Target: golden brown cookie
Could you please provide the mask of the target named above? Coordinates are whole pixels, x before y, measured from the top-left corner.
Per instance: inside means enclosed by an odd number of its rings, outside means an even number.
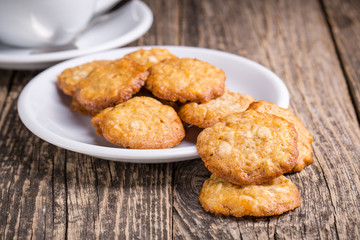
[[[222,96],[211,100],[209,102],[200,104],[192,102],[193,103],[188,103],[180,107],[178,114],[183,121],[189,124],[197,126],[201,128],[205,128],[210,127],[216,123],[222,118],[232,113],[237,112],[241,112],[246,110],[250,103],[256,101],[253,97],[239,93],[231,92],[227,90]]]
[[[154,98],[159,101],[163,104],[173,107],[176,112],[179,110],[180,106],[181,105],[176,102],[169,101],[161,99],[160,99],[156,97],[148,90],[144,88],[141,88],[140,91],[135,94],[134,97],[137,96],[142,96]]]
[[[89,111],[82,106],[80,104],[76,99],[77,98],[73,97],[71,102],[70,105],[70,109],[75,112],[78,113],[85,115],[92,116],[93,116],[100,112],[98,111]]]
[[[130,53],[124,56],[124,58],[128,58],[133,60],[137,62],[139,64],[143,65],[147,68],[151,67],[153,65],[162,61],[166,59],[173,59],[177,58],[176,56],[172,54],[166,49],[156,48],[149,49],[151,50],[140,49],[136,51]]]
[[[201,204],[205,210],[216,214],[231,215],[236,217],[249,216],[253,216],[260,217],[278,215],[296,208],[301,205],[301,197],[298,189],[295,184],[285,177],[281,176],[263,184],[259,185],[249,185],[241,186],[233,184],[227,181],[213,175],[205,181],[199,195],[199,199]]]
[[[79,104],[77,100],[73,97],[71,102],[70,105],[70,109],[75,112],[78,113],[91,116],[92,114]]]
[[[171,101],[179,101],[183,103],[189,101],[203,103],[208,101],[216,97],[223,95],[224,91],[225,73],[220,69],[206,62],[200,60],[188,58],[183,58],[181,59],[168,59],[154,65],[150,69],[150,74],[146,83],[146,88],[152,92],[158,98]]]
[[[72,96],[75,94],[76,86],[77,83],[88,76],[91,72],[99,66],[107,64],[111,61],[103,60],[99,60],[97,61],[89,62],[78,66],[66,69],[58,76],[57,84],[58,88],[62,90],[65,94]]]
[[[113,107],[109,107],[105,109],[100,111],[99,113],[92,116],[91,121],[93,126],[95,127],[96,131],[96,132],[99,136],[104,137],[102,133],[102,126],[104,121],[106,121],[106,119],[104,117],[107,113],[112,111],[115,108]]]
[[[248,108],[256,111],[269,113],[283,118],[293,124],[294,124],[296,131],[297,129],[298,137],[297,146],[299,154],[295,167],[290,171],[294,172],[298,172],[300,171],[313,162],[313,156],[311,142],[312,144],[313,139],[310,133],[300,120],[290,110],[282,108],[275,104],[265,101],[260,101],[252,103]]]
[[[170,148],[178,145],[185,136],[185,132],[181,121],[174,109],[170,106],[164,105],[155,99],[147,97],[136,97],[117,105],[114,107],[107,108],[91,119],[99,135],[104,137],[110,142],[127,148],[140,149],[151,149]]]
[[[230,114],[211,127],[203,130],[198,136],[196,145],[199,155],[204,162],[206,167],[216,176],[238,185],[255,184],[260,184],[279,176],[291,170],[295,165],[298,156],[297,143],[297,133],[294,126],[290,123],[282,118],[270,114],[262,113],[252,110],[248,110],[244,112]]]
[[[127,100],[143,86],[148,75],[148,72],[144,66],[138,64],[132,60],[123,58],[123,59],[109,63],[109,64],[100,66],[90,73],[89,76],[77,83],[75,95],[76,99],[82,107],[83,106],[88,112],[95,112],[117,104]]]

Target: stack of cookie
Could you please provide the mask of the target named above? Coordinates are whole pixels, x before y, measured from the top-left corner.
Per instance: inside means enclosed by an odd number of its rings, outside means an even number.
[[[252,102],[245,111],[231,114],[223,118],[211,127],[204,129],[199,135],[197,141],[198,152],[205,165],[213,174],[204,184],[199,196],[200,201],[205,210],[218,214],[231,215],[238,217],[247,216],[267,216],[278,215],[295,208],[301,205],[301,199],[298,189],[290,180],[282,175],[286,173],[300,171],[313,162],[311,144],[313,139],[310,133],[301,122],[291,111],[281,108],[275,104],[264,101]]]
[[[74,111],[92,116],[92,122],[98,134],[114,144],[129,148],[141,149],[164,148],[171,148],[180,143],[185,136],[184,126],[177,112],[179,104],[190,103],[202,104],[224,95],[235,99],[229,91],[225,94],[225,73],[219,68],[201,60],[188,58],[178,58],[165,49],[154,48],[149,50],[142,49],[129,53],[120,59],[95,61],[67,69],[58,76],[57,86],[66,94],[72,97],[70,108]],[[190,122],[185,119],[189,114],[184,105],[183,115],[185,122]]]
[[[291,111],[279,107],[275,104],[264,101],[257,101],[250,96],[232,92],[225,87],[225,73],[219,68],[201,60],[188,58],[178,58],[165,49],[154,48],[149,50],[142,49],[129,53],[120,59],[95,61],[67,69],[58,76],[57,86],[66,94],[72,96],[71,109],[77,112],[90,115],[97,134],[114,144],[129,148],[141,149],[170,148],[180,143],[185,136],[183,122],[204,129],[197,138],[197,147],[199,155],[207,167],[213,174],[204,184],[199,197],[201,204],[207,211],[240,217],[245,215],[256,216],[268,216],[280,214],[300,206],[301,200],[297,187],[282,174],[300,171],[312,162],[311,134]]]

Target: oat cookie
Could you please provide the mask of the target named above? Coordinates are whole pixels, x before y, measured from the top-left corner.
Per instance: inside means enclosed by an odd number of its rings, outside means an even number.
[[[170,148],[178,145],[185,136],[185,132],[181,121],[174,109],[170,106],[164,105],[155,99],[147,97],[134,97],[134,98],[119,104],[114,107],[107,108],[91,119],[96,129],[98,134],[104,137],[110,142],[127,148],[140,149],[151,149]]]
[[[298,189],[295,184],[285,177],[281,176],[263,184],[259,185],[247,185],[241,186],[230,183],[227,181],[213,175],[205,181],[199,195],[199,199],[201,204],[205,210],[216,214],[231,215],[236,217],[249,216],[253,216],[260,217],[278,215],[296,208],[301,205],[301,197]]]
[[[80,104],[76,99],[77,98],[73,97],[71,102],[70,105],[70,109],[74,112],[79,113],[85,115],[92,116],[96,115],[99,111],[89,111],[86,109],[81,105]]]
[[[181,105],[176,102],[169,101],[161,99],[160,99],[156,97],[148,90],[144,88],[141,88],[140,91],[135,94],[134,97],[137,96],[141,96],[150,97],[155,99],[159,101],[163,104],[173,107],[176,112],[179,110],[180,106]]]
[[[80,103],[76,100],[77,99],[73,97],[71,102],[70,105],[70,109],[75,112],[78,113],[91,116],[92,114],[79,104]]]
[[[200,60],[188,58],[184,58],[180,59],[168,59],[154,65],[150,69],[150,74],[146,83],[146,88],[152,92],[158,98],[171,101],[179,101],[183,103],[189,101],[203,103],[224,94],[225,73],[220,69],[206,62]]]
[[[89,76],[79,82],[76,87],[75,96],[80,105],[90,112],[94,112],[99,111],[107,107],[113,106],[127,100],[143,86],[148,75],[148,72],[145,67],[129,59],[122,59],[120,60],[109,63],[109,64],[100,66],[90,73]]]
[[[246,110],[250,103],[256,101],[253,97],[239,93],[231,92],[227,90],[221,97],[210,100],[209,102],[200,104],[192,102],[193,103],[188,103],[180,107],[178,114],[183,121],[189,124],[197,126],[201,128],[205,128],[210,127],[220,120],[222,118],[232,113],[237,112],[241,112]]]
[[[102,133],[102,126],[106,120],[105,117],[107,113],[112,111],[115,108],[113,107],[109,107],[107,108],[102,110],[98,113],[92,116],[91,121],[92,125],[95,127],[96,131],[96,132],[99,136],[104,137]]]
[[[99,60],[97,61],[89,62],[81,65],[66,69],[58,76],[57,84],[58,88],[62,90],[65,94],[72,96],[75,94],[76,86],[77,83],[88,76],[91,72],[99,66],[107,64],[111,61],[103,60]]]
[[[216,176],[238,185],[255,184],[260,184],[279,176],[291,170],[295,165],[298,156],[297,143],[297,133],[294,126],[290,123],[282,118],[270,114],[262,113],[252,110],[248,110],[244,112],[230,114],[211,127],[205,129],[199,134],[196,145],[199,155],[204,162],[205,166]]]
[[[172,54],[166,49],[156,48],[149,49],[151,50],[140,49],[136,51],[130,53],[124,56],[124,58],[128,58],[133,60],[137,62],[139,64],[143,65],[147,68],[151,67],[153,65],[162,61],[166,59],[172,59],[177,58],[176,56]]]
[[[300,120],[290,110],[282,108],[275,104],[265,101],[260,101],[252,103],[248,108],[256,111],[269,113],[283,118],[293,124],[294,124],[296,130],[298,134],[297,149],[298,147],[299,155],[295,166],[292,170],[292,172],[298,172],[302,170],[313,162],[313,156],[311,142],[312,144],[313,139],[310,133]]]

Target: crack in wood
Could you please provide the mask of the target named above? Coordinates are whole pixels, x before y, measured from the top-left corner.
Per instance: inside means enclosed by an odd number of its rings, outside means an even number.
[[[67,173],[68,169],[67,166],[67,151],[63,150],[64,152],[64,175],[65,193],[65,231],[64,235],[65,239],[66,240],[68,239],[68,235],[69,221],[69,213],[68,204],[69,206],[68,197],[68,189],[67,178],[68,180]]]
[[[323,176],[323,178],[326,184],[325,184],[327,188],[329,195],[332,196],[332,193],[329,185],[328,182],[327,178],[324,171],[323,167],[322,167],[320,162],[318,162],[318,164],[320,168],[321,172]],[[340,239],[339,236],[337,227],[336,223],[337,221],[336,217],[337,215],[337,211],[335,203],[334,204],[333,199],[334,198],[330,197],[330,201],[335,212],[334,219],[334,223],[335,229],[338,239]],[[316,154],[314,151],[314,158],[317,159]],[[321,191],[320,189],[319,191]]]

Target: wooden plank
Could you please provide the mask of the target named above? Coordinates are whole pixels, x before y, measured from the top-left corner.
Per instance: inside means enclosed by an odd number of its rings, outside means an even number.
[[[131,46],[158,45],[179,45],[179,33],[180,35],[179,26],[179,8],[182,1],[177,1],[159,0],[155,1],[147,0],[142,1],[147,4],[150,9],[152,10],[154,18],[152,26],[149,30],[144,36],[128,45]]]
[[[171,229],[171,224],[172,208],[168,201],[171,201],[171,173],[169,164],[150,165],[142,164],[128,164],[105,161],[106,160],[95,159],[79,154],[67,152],[67,166],[66,173],[68,209],[67,213],[68,217],[68,223],[67,236],[72,239],[145,239],[149,238],[170,239],[172,234]]]
[[[8,70],[4,70],[0,69],[0,114],[2,110],[4,105],[5,105],[5,101],[7,97],[9,89],[12,79],[13,71]]]
[[[358,116],[358,120],[360,121],[360,68],[359,70],[360,62],[360,1],[354,0],[347,0],[343,1],[337,0],[322,0],[325,9],[326,16],[330,25],[333,36],[336,43],[337,49],[343,65],[352,97],[353,102],[356,108]]]
[[[35,235],[39,238],[52,238],[54,232],[65,228],[65,215],[54,214],[54,210],[59,211],[59,206],[53,201],[54,191],[53,184],[63,186],[59,177],[58,170],[54,168],[53,159],[56,147],[42,141],[36,137],[22,125],[17,113],[17,99],[22,87],[38,72],[18,72],[15,75],[2,112],[0,124],[1,131],[0,146],[0,167],[1,171],[0,186],[0,212],[0,231],[4,239],[30,238]],[[57,191],[57,197],[61,198],[61,192]]]
[[[172,190],[171,186],[172,178],[171,164],[153,164],[149,165],[143,164],[128,164],[120,176],[125,176],[124,189],[124,197],[121,202],[122,208],[117,211],[121,212],[118,220],[119,236],[120,239],[170,239],[172,238]],[[122,212],[124,208],[128,212]]]
[[[319,2],[309,0],[305,1],[227,1],[223,2],[209,1],[182,1],[181,38],[181,45],[195,45],[224,50],[242,55],[261,63],[271,69],[285,81],[291,96],[291,110],[300,118],[313,134],[315,159],[314,164],[303,171],[289,176],[299,188],[303,199],[301,207],[281,216],[260,219],[246,218],[237,219],[215,216],[203,212],[197,202],[197,198],[200,182],[208,178],[201,166],[182,163],[175,172],[174,205],[174,236],[188,238],[206,237],[219,238],[226,236],[245,239],[301,238],[306,239],[320,238],[327,239],[359,239],[360,205],[359,197],[360,189],[359,177],[360,133],[355,112],[349,96],[348,88]]]
[[[318,227],[320,236],[326,238],[338,237],[343,238],[353,238],[359,237],[359,231],[357,227],[360,217],[360,203],[357,197],[360,191],[359,176],[359,162],[355,160],[360,157],[360,134],[355,112],[350,99],[348,90],[326,23],[321,14],[321,7],[314,1],[297,1],[291,2],[280,2],[280,6],[276,4],[270,4],[266,12],[269,32],[265,44],[272,68],[286,81],[292,98],[291,108],[304,122],[314,136],[314,149],[317,160],[312,167],[318,168],[317,172],[321,173],[322,179],[326,184],[320,190],[321,196],[313,195],[314,199],[320,200],[321,204],[315,205],[317,209],[323,209],[323,203],[328,202],[327,211],[317,213],[319,217],[315,217],[319,223]],[[293,11],[277,12],[278,8],[292,9]],[[309,238],[314,236],[315,232],[309,231]],[[326,229],[335,229],[336,232],[322,231]],[[309,209],[305,206],[307,212],[313,209]],[[343,207],[345,202],[348,207]]]
[[[239,238],[239,230],[236,218],[230,217],[216,216],[206,212],[202,208],[198,199],[198,195],[203,183],[211,174],[204,166],[203,162],[199,159],[180,163],[177,164],[174,179],[174,213],[173,217],[174,235],[174,239],[220,239]]]

